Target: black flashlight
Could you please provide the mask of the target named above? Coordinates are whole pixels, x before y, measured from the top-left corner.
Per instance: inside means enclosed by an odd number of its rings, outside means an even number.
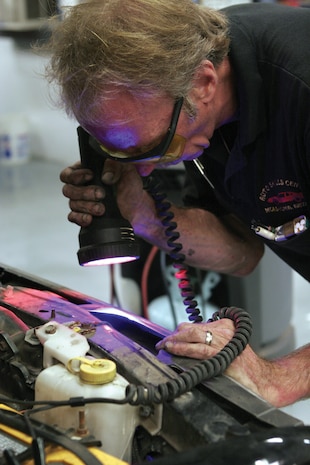
[[[105,214],[101,217],[93,217],[92,222],[88,227],[81,227],[79,235],[79,242],[80,248],[77,253],[80,266],[86,266],[103,265],[128,262],[138,259],[140,254],[138,241],[136,240],[132,226],[127,220],[123,218],[117,205],[113,187],[102,183],[101,176],[105,160],[90,144],[90,136],[81,126],[77,128],[78,135],[80,156],[83,167],[91,169],[94,173],[94,177],[90,184],[104,187],[106,193],[104,201],[105,207]]]

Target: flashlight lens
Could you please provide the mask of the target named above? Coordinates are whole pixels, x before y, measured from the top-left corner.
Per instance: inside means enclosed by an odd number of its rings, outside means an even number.
[[[135,257],[130,256],[126,256],[124,257],[113,257],[105,258],[87,262],[86,263],[82,263],[82,266],[97,266],[108,265],[119,264],[128,262],[133,261],[139,258],[140,257],[135,256]]]

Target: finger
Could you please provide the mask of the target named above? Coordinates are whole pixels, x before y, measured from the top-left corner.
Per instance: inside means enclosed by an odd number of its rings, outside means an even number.
[[[186,323],[182,323],[182,324],[178,326],[174,333],[164,338],[164,339],[157,343],[156,348],[161,349],[166,348],[166,344],[171,342],[172,344],[183,343],[195,343],[204,342],[205,332],[198,327],[198,325],[190,324]]]
[[[198,324],[181,324],[174,333],[165,338],[156,345],[156,350],[164,349],[176,355],[182,355],[200,358],[209,357],[223,348],[233,336],[233,326],[230,321],[226,320],[212,323]],[[209,333],[207,338],[207,332]]]
[[[68,220],[72,223],[74,223],[78,225],[78,226],[85,227],[89,226],[91,223],[93,218],[92,215],[84,213],[72,212],[70,212],[68,216]]]
[[[105,197],[105,191],[103,187],[97,186],[82,186],[80,187],[68,184],[65,184],[62,189],[63,195],[68,198],[72,200],[97,201],[102,201]]]
[[[171,341],[167,341],[162,349],[163,349],[174,355],[183,356],[202,360],[209,358],[218,353],[218,349],[214,347],[207,345],[204,343],[190,343],[179,341],[173,341],[169,340]]]
[[[103,183],[110,185],[115,183],[118,182],[124,169],[124,166],[120,163],[113,160],[111,160],[107,159],[104,164],[103,170],[101,178]]]
[[[75,200],[70,200],[69,202],[69,206],[72,211],[72,212],[81,213],[85,213],[94,216],[99,216],[103,215],[105,211],[105,207],[103,203],[99,202],[85,201],[81,200],[73,201]]]
[[[80,162],[78,162],[73,165],[68,167],[67,167],[61,171],[60,176],[60,180],[64,183],[72,184],[77,185],[82,185],[90,181],[93,177],[94,176],[91,170],[82,167]]]

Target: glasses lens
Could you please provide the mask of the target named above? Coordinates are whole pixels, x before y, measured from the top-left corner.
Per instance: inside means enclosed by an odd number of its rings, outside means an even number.
[[[126,160],[130,161],[130,154],[123,152],[116,151],[112,151],[108,149],[102,144],[100,144],[100,147],[103,152],[109,157],[115,159]]]
[[[127,153],[121,152],[113,152],[107,149],[101,144],[100,145],[101,150],[103,150],[108,157],[121,161],[126,162],[143,162],[148,161],[153,162],[168,162],[176,160],[181,157],[186,143],[186,139],[182,136],[175,133],[168,148],[163,155],[159,147],[158,148],[158,154],[156,154],[156,148],[152,150],[153,154],[151,155],[131,156]]]
[[[170,162],[177,160],[182,156],[186,144],[186,140],[183,136],[176,134],[175,134],[167,150],[164,155],[160,156],[159,154],[158,159],[154,160],[149,160],[151,161],[159,163],[163,163]]]

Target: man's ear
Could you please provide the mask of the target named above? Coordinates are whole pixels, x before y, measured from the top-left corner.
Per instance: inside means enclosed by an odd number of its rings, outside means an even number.
[[[208,103],[213,99],[216,89],[218,81],[217,73],[212,62],[208,60],[204,60],[199,67],[196,72],[193,81],[193,86],[190,93],[191,98],[195,102],[199,101],[202,103]]]

